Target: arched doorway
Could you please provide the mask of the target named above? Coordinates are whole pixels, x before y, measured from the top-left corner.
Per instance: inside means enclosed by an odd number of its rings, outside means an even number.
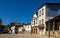
[[[37,33],[37,27],[36,29],[36,35]]]

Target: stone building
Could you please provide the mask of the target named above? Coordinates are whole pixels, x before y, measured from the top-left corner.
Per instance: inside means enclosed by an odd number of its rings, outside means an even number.
[[[60,3],[51,3],[47,2],[49,3],[45,3],[39,7],[38,12],[38,13],[37,15],[35,10],[31,23],[32,30],[31,30],[33,35],[34,32],[34,34],[38,34],[37,33],[41,35],[42,33],[43,35],[46,34],[47,31],[46,30],[47,26],[46,28],[46,21],[48,21],[48,20],[53,18],[58,15],[60,15]]]
[[[46,31],[48,35],[49,27],[49,22],[50,24],[50,35],[53,35],[51,36],[56,35],[56,37],[59,37],[60,33],[60,15],[57,16],[47,21],[46,22]]]
[[[39,22],[38,20],[39,23],[37,24],[41,26],[42,24],[44,28],[43,27],[42,32],[40,29],[40,34],[45,34],[46,32],[46,23],[45,22],[49,20],[49,17],[51,19],[56,16],[59,15],[60,15],[60,3],[44,3],[40,8],[39,6],[38,13],[38,18]]]
[[[31,33],[31,24],[30,23],[26,23],[26,25],[24,22],[23,27],[25,29],[25,33]]]
[[[11,22],[13,23],[9,23],[11,24],[9,25],[11,33],[15,34],[16,33],[20,33],[22,31],[23,27],[24,26],[17,22]]]
[[[38,16],[36,12],[36,10],[34,10],[34,14],[32,18],[31,25],[31,33],[34,34],[38,34],[39,29],[38,28]]]

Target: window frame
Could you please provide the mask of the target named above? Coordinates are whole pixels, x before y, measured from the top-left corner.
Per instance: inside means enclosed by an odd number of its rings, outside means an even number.
[[[41,24],[41,20],[39,20],[39,24]]]
[[[41,9],[39,12],[40,12],[39,16],[41,16],[41,11],[42,13]]]
[[[42,15],[44,15],[44,7],[42,10]]]
[[[44,24],[44,19],[42,19],[42,24]]]

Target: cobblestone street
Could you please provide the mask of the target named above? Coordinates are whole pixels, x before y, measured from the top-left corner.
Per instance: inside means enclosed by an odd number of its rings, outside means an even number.
[[[36,35],[24,34],[0,34],[0,38],[48,38],[48,36],[44,35]],[[49,37],[52,38],[57,38],[55,37]]]
[[[31,35],[29,34],[0,34],[0,38],[43,38],[43,37]],[[44,38],[45,38],[45,37],[44,36]]]
[[[37,38],[28,34],[0,34],[0,38]]]

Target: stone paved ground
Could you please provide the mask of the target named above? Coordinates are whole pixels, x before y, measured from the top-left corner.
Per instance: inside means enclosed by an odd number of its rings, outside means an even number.
[[[0,34],[0,38],[47,38],[45,37],[36,35],[26,34]]]
[[[44,35],[36,35],[24,34],[0,34],[0,38],[48,38],[48,36]],[[53,38],[55,37],[50,37]]]
[[[0,34],[0,38],[37,38],[28,34]]]

